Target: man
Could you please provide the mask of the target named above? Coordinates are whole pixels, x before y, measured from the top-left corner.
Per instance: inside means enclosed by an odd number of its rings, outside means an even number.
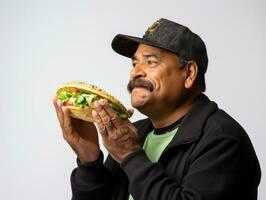
[[[72,171],[71,180],[72,191],[74,200],[125,200],[129,199],[140,200],[237,200],[257,200],[257,188],[259,184],[261,174],[259,164],[254,150],[246,132],[237,122],[204,95],[205,87],[205,73],[207,69],[208,59],[205,45],[201,38],[186,27],[166,19],[160,19],[149,28],[142,38],[117,34],[112,43],[112,48],[118,53],[132,59],[132,68],[129,80],[128,89],[131,94],[131,105],[149,118],[132,123],[128,120],[121,120],[104,100],[94,102],[93,116],[109,155],[103,164],[103,155],[99,147],[97,132],[95,124],[70,118],[68,110],[64,107],[60,101],[54,98],[54,104],[64,137],[78,156],[78,167]]]

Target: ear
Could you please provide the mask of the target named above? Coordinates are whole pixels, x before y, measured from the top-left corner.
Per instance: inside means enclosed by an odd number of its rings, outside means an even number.
[[[195,82],[198,72],[198,67],[195,61],[191,60],[193,61],[188,61],[186,68],[186,73],[185,88],[187,89],[191,89],[193,85]]]

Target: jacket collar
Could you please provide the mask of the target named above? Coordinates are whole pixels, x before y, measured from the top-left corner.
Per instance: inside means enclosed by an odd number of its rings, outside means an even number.
[[[189,112],[188,112],[184,118],[182,123],[179,128],[177,133],[174,137],[173,139],[168,146],[167,149],[172,147],[178,145],[189,143],[194,141],[198,139],[200,136],[205,123],[208,117],[214,113],[218,108],[217,104],[214,102],[210,101],[208,97],[204,94],[200,94],[195,100],[195,101],[192,107]],[[141,122],[135,124],[140,134],[140,139],[143,144],[144,142],[146,137],[149,132],[153,130],[153,127],[151,122],[149,118],[144,120],[139,121]]]
[[[211,115],[216,111],[218,110],[218,105],[214,102],[209,100],[209,99],[206,95],[202,94],[200,94],[196,99],[192,107],[188,113],[183,120],[183,122],[179,128],[176,135],[175,136],[169,145],[169,147],[192,142],[196,140],[201,136],[202,130],[204,127],[205,123],[209,117]]]

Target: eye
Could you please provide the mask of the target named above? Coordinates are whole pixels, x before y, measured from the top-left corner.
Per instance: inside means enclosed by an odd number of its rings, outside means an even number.
[[[148,60],[147,62],[149,66],[154,67],[158,64],[158,62],[154,60]]]
[[[136,62],[132,62],[132,67],[134,68],[136,66]]]

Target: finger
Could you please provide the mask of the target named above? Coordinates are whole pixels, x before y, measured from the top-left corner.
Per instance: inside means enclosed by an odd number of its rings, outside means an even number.
[[[73,132],[72,123],[71,124],[71,119],[69,111],[67,107],[63,106],[62,109],[64,117],[63,118],[63,133],[65,137],[66,135],[67,139]]]
[[[111,121],[114,126],[115,127],[117,128],[121,126],[122,124],[122,119],[118,116],[117,112],[113,110],[113,109],[106,101],[102,100],[99,101],[100,104],[103,108],[107,114],[110,118]]]
[[[53,96],[52,99],[52,101],[57,115],[58,110],[57,101],[58,100],[56,96]]]
[[[63,124],[64,118],[63,112],[62,109],[63,105],[61,101],[59,100],[57,100],[57,112],[58,110],[57,114],[60,124]]]
[[[107,131],[104,125],[101,120],[100,116],[98,114],[95,110],[92,110],[92,115],[95,122],[97,126],[99,131],[103,138],[107,137],[108,135]]]
[[[118,142],[123,143],[129,140],[130,138],[129,134],[125,134],[121,136],[118,140]]]
[[[54,105],[55,105],[57,101],[57,97],[56,96],[52,96],[52,101]]]
[[[112,134],[109,134],[110,139],[115,140],[121,142],[119,141],[124,141],[126,137],[127,139],[129,136],[129,134],[127,134],[127,128],[125,127],[121,127],[117,129],[114,130]]]
[[[95,110],[100,118],[103,125],[107,130],[108,132],[113,131],[111,130],[115,127],[113,125],[110,117],[103,107],[101,106],[99,102],[97,102],[94,104],[95,108],[94,110]]]
[[[52,99],[53,101],[54,106],[57,116],[58,119],[61,127],[62,129],[63,119],[62,104],[60,100],[56,99],[58,98],[54,96]]]

